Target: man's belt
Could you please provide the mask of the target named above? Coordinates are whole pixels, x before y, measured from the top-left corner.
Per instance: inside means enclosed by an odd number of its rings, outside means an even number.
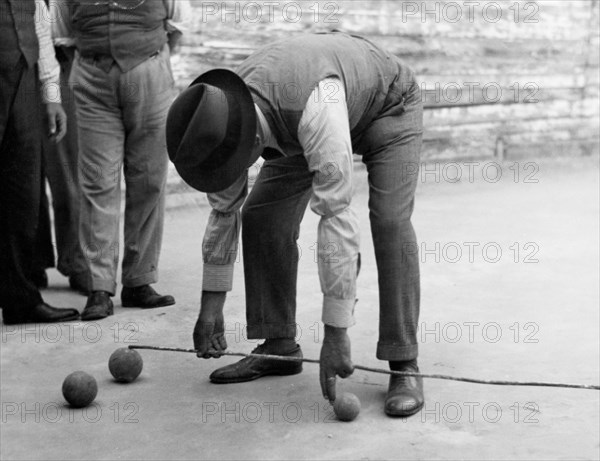
[[[85,54],[87,53],[80,53],[80,55],[83,60],[92,62],[102,69],[108,72],[112,66],[116,61],[112,55],[93,53]],[[159,55],[160,49],[150,54],[147,59],[153,58]]]

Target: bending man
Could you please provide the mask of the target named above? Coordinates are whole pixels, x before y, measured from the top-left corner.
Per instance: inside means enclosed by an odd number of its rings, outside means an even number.
[[[248,329],[248,339],[266,339],[254,352],[302,357],[300,347],[295,342],[296,285],[298,258],[297,243],[301,219],[309,202],[313,211],[321,216],[318,232],[318,267],[322,291],[325,334],[321,352],[321,385],[325,399],[335,400],[335,376],[346,377],[353,372],[347,328],[352,327],[359,253],[359,225],[351,205],[353,182],[353,152],[360,154],[368,169],[370,219],[379,277],[380,325],[377,358],[388,361],[392,370],[417,371],[417,328],[419,309],[419,268],[415,233],[411,223],[422,135],[422,107],[419,87],[411,70],[398,59],[367,40],[337,32],[302,36],[271,44],[249,57],[236,71],[214,70],[200,76],[172,105],[167,122],[167,145],[170,157],[184,180],[200,191],[208,192],[212,211],[203,242],[204,274],[200,315],[194,331],[195,346],[204,358],[217,357],[225,350],[223,307],[226,293],[230,289],[240,227],[242,231]],[[249,358],[215,371],[210,378],[215,383],[244,382],[267,375],[289,375],[301,372],[301,363]],[[417,412],[424,404],[421,379],[393,376],[391,380],[384,410],[390,415],[406,416]],[[261,154],[266,160],[252,190],[247,198],[247,169]]]

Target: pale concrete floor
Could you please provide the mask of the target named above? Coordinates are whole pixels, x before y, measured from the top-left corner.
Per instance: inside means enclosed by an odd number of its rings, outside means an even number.
[[[426,379],[426,409],[409,419],[389,419],[381,411],[388,377],[357,371],[337,388],[355,393],[362,401],[362,411],[355,423],[334,422],[318,386],[318,366],[307,364],[301,375],[226,386],[210,385],[208,375],[215,368],[237,359],[230,357],[205,362],[190,354],[143,351],[144,369],[137,382],[123,386],[112,381],[107,368],[108,357],[114,349],[134,343],[192,348],[191,333],[198,309],[202,274],[201,245],[207,208],[171,211],[167,215],[159,290],[177,296],[177,306],[147,311],[117,307],[113,317],[88,324],[2,326],[0,366],[2,414],[0,450],[1,459],[541,459],[599,459],[599,391],[523,387],[501,387]],[[560,381],[599,384],[599,242],[598,157],[590,159],[560,160],[538,163],[537,183],[524,182],[535,166],[519,164],[520,178],[514,182],[515,164],[502,165],[503,179],[493,184],[494,166],[476,172],[470,183],[468,165],[460,164],[464,181],[453,184],[456,170],[442,169],[425,177],[419,188],[414,220],[422,250],[421,368],[425,372],[493,379]],[[376,272],[369,231],[365,172],[358,171],[355,205],[361,216],[363,268],[360,276],[356,326],[351,330],[354,362],[365,365],[385,366],[374,358],[377,335],[377,301]],[[316,217],[308,211],[300,240],[302,251],[298,291],[298,320],[305,357],[318,358],[320,333],[320,290],[311,246],[316,240]],[[85,410],[70,410],[61,396],[62,379],[78,368],[96,376],[100,389],[95,405]],[[255,345],[243,338],[244,306],[242,269],[240,264],[226,310],[231,350],[249,352]],[[82,307],[86,299],[67,290],[65,279],[51,270],[51,288],[44,293],[47,302]]]

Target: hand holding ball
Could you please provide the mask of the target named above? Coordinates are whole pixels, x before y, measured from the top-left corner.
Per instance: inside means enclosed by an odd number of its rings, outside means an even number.
[[[116,381],[124,383],[129,383],[135,380],[141,373],[143,366],[143,361],[140,354],[135,350],[127,348],[120,348],[113,352],[109,359],[109,370]]]

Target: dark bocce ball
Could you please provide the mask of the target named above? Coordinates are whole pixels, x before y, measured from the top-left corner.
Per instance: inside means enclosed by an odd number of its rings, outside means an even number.
[[[98,389],[97,383],[94,377],[83,371],[75,371],[66,377],[62,386],[62,393],[67,402],[73,407],[80,408],[88,406],[89,404],[93,402],[97,395]]]
[[[351,393],[345,392],[337,396],[333,406],[334,412],[337,417],[340,421],[353,421],[357,417],[360,412],[361,406],[360,401],[357,396]]]
[[[141,355],[135,350],[127,348],[120,348],[113,352],[109,359],[109,371],[117,382],[129,383],[135,380],[141,373],[143,366],[143,361]]]

